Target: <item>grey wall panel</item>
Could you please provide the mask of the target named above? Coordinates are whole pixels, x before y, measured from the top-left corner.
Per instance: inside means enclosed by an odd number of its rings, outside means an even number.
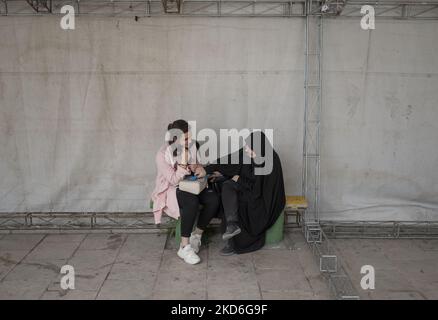
[[[275,129],[274,141],[282,158],[289,193],[300,193],[303,103],[303,21],[291,19],[143,19],[137,22],[132,19],[77,18],[75,31],[61,31],[58,18],[38,17],[20,18],[4,17],[0,19],[0,104],[1,152],[0,211],[142,211],[149,209],[149,200],[155,177],[155,153],[164,140],[164,132],[169,122],[181,117],[197,121],[198,130],[207,127],[215,129],[252,127]]]
[[[325,21],[324,80],[324,109],[323,113],[321,181],[322,185],[322,219],[379,220],[438,220],[438,151],[436,147],[438,139],[438,71],[438,24],[434,22],[419,22],[377,21],[375,30],[370,32],[361,30],[358,21],[332,21]]]
[[[77,18],[75,31],[62,31],[56,17],[1,17],[0,25],[0,211],[147,211],[155,174],[154,155],[163,140],[164,129],[170,121],[180,117],[197,121],[197,128],[275,128],[274,142],[282,160],[288,194],[299,194],[301,190],[301,170],[303,119],[304,20],[300,19],[217,19],[189,18],[173,19],[159,18],[149,19]],[[323,96],[321,174],[321,215],[322,219],[419,220],[436,219],[438,206],[438,152],[436,146],[438,139],[438,60],[438,24],[434,22],[378,21],[373,32],[362,31],[357,20],[327,20],[324,25]]]

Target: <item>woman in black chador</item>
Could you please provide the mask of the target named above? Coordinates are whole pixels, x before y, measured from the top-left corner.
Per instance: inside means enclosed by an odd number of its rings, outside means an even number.
[[[224,214],[223,224],[225,231],[222,238],[227,241],[227,245],[220,251],[224,255],[229,255],[235,253],[246,253],[260,249],[265,243],[265,233],[276,221],[285,206],[285,193],[281,163],[278,155],[262,131],[255,131],[245,141],[246,145],[235,154],[239,161],[233,165],[233,154],[228,156],[227,162],[217,160],[217,164],[210,164],[205,168],[207,173],[213,173],[213,178],[221,175],[229,179],[221,184],[221,197]]]

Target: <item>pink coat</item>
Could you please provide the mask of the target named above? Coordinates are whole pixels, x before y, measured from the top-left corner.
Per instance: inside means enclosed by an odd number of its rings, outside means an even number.
[[[161,223],[161,218],[163,212],[173,218],[178,219],[180,215],[179,208],[176,196],[176,189],[179,183],[184,177],[191,172],[189,169],[185,169],[177,165],[176,160],[173,156],[167,143],[161,147],[157,153],[156,158],[157,173],[155,189],[152,193],[153,209],[155,223],[157,224]],[[196,164],[188,166],[193,170],[200,164]],[[189,158],[193,158],[191,154]]]

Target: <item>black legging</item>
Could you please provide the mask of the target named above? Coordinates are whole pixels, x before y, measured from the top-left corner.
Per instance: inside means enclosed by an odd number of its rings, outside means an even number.
[[[181,237],[190,237],[199,209],[199,204],[204,205],[198,219],[197,226],[199,229],[204,230],[210,222],[212,218],[216,215],[220,204],[218,195],[213,189],[209,188],[205,189],[198,195],[182,191],[177,188],[176,193],[181,216]]]
[[[238,225],[238,217],[239,201],[238,196],[239,188],[239,184],[234,181],[230,179],[226,181],[222,184],[221,193],[221,198],[224,211],[225,220],[227,224],[233,223]]]

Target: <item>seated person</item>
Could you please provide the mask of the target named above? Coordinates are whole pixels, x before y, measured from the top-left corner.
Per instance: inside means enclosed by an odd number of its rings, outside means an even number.
[[[163,212],[176,219],[181,218],[181,243],[177,255],[189,264],[196,264],[200,262],[200,258],[197,254],[201,245],[201,237],[203,232],[212,219],[217,213],[220,203],[217,193],[211,188],[204,189],[201,193],[197,195],[187,192],[179,190],[178,185],[181,180],[187,175],[193,173],[199,178],[204,177],[206,173],[202,165],[198,163],[199,156],[197,153],[196,143],[191,140],[188,123],[183,120],[177,120],[168,125],[168,132],[172,131],[176,134],[164,145],[159,150],[156,156],[157,176],[156,181],[156,186],[152,194],[153,206],[153,210],[156,224],[161,223],[161,217]],[[204,205],[199,215],[196,229],[192,232],[199,210],[199,204]]]
[[[226,229],[222,239],[227,240],[227,245],[221,251],[222,255],[227,255],[251,252],[260,249],[265,244],[265,232],[275,223],[285,206],[285,193],[281,163],[278,155],[262,131],[253,132],[245,141],[245,146],[238,151],[238,164],[231,163],[232,154],[228,156],[227,163],[223,164],[218,160],[216,164],[210,164],[205,169],[213,178],[221,175],[233,178],[223,182],[221,189],[221,199],[223,207]]]

